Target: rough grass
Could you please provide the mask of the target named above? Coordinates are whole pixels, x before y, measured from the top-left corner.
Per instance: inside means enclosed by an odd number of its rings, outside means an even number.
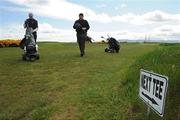
[[[0,53],[0,120],[76,120],[82,119],[83,120],[117,120],[138,119],[142,116],[145,120],[145,107],[141,107],[136,93],[138,89],[136,82],[130,84],[131,78],[138,81],[139,70],[137,70],[136,61],[141,61],[141,58],[146,60],[146,62],[142,61],[144,66],[147,62],[150,67],[149,57],[141,57],[158,48],[166,48],[166,46],[155,44],[123,44],[120,54],[108,54],[104,53],[105,44],[88,44],[86,54],[84,58],[79,58],[79,51],[76,44],[50,43],[39,43],[40,55],[40,60],[35,62],[25,62],[21,60],[21,55],[22,51],[18,48],[1,48]],[[152,67],[154,71],[168,75],[173,76],[169,67],[167,63],[167,71],[155,71],[160,68]],[[177,71],[178,68],[175,63],[176,59],[175,57],[172,61]],[[170,111],[170,117],[178,114]],[[169,102],[168,107],[172,108],[172,102]],[[179,72],[175,74],[177,80],[179,77]],[[179,88],[174,90],[178,92]],[[168,96],[173,94],[168,93]],[[129,78],[126,76],[130,74]],[[167,99],[170,101],[171,97]],[[133,73],[134,70],[137,74]],[[163,65],[166,65],[165,61]],[[177,84],[175,82],[171,84]],[[178,104],[180,103],[175,100]],[[136,107],[136,103],[138,103]]]
[[[122,85],[125,86],[121,95],[126,98],[129,102],[130,106],[129,112],[130,114],[129,119],[140,120],[140,119],[145,120],[147,119],[147,113],[146,115],[147,108],[145,104],[138,98],[138,94],[139,78],[140,68],[145,69],[157,73],[168,76],[169,78],[169,82],[167,97],[166,102],[165,113],[163,118],[161,118],[155,113],[151,111],[150,118],[150,119],[155,120],[163,119],[164,120],[180,120],[180,69],[180,45],[174,45],[176,44],[170,45],[166,44],[164,45],[160,45],[164,47],[162,47],[139,58],[138,58],[134,64],[130,66],[130,68],[127,73],[126,80],[122,82]]]

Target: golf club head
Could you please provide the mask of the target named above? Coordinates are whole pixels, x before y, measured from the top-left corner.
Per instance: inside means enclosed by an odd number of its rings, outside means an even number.
[[[87,37],[93,41],[96,41],[94,39],[87,34]]]
[[[94,42],[96,41],[92,38],[91,37],[92,41],[94,41]]]
[[[110,38],[109,34],[107,34],[108,38]]]
[[[102,35],[101,38],[105,39]]]

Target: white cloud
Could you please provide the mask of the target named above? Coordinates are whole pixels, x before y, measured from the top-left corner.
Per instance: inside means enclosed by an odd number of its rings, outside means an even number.
[[[172,14],[166,13],[162,11],[158,10],[153,11],[142,14],[138,14],[130,13],[122,15],[118,15],[112,16],[105,13],[98,14],[93,10],[84,6],[69,2],[65,0],[40,0],[41,1],[35,0],[5,0],[8,1],[21,6],[22,7],[16,7],[14,8],[10,7],[5,7],[2,9],[11,10],[17,10],[26,12],[30,11],[40,16],[43,16],[56,19],[62,19],[72,21],[73,21],[78,18],[77,17],[80,12],[84,13],[87,20],[97,22],[103,23],[118,22],[125,22],[129,24],[140,25],[150,24],[162,22],[179,22],[180,20],[180,13],[178,14]],[[96,6],[105,7],[108,5],[102,4]],[[127,7],[127,5],[122,3],[120,7]],[[115,9],[120,9],[117,7],[115,7]]]
[[[176,24],[178,25],[164,25],[159,27],[155,29],[155,31],[168,32],[174,32],[179,31],[180,34],[180,24]]]
[[[127,6],[127,4],[124,4],[124,3],[119,6],[122,8],[126,8]]]
[[[18,12],[18,10],[22,11],[23,10],[26,12],[32,12],[38,15],[48,17],[50,18],[61,19],[73,21],[76,19],[77,19],[79,13],[83,13],[85,14],[87,19],[92,21],[103,22],[110,22],[110,17],[107,15],[103,13],[101,14],[97,14],[92,10],[83,6],[79,5],[74,3],[68,2],[65,0],[46,0],[46,3],[42,4],[38,4],[37,0],[5,0],[11,2],[18,5],[23,6],[18,8],[17,7],[15,8]],[[6,7],[7,10],[10,8]],[[102,18],[105,17],[105,19]]]
[[[122,7],[122,9],[127,7],[127,4],[123,3],[121,4],[119,5],[121,6],[115,6],[114,9],[116,10],[120,10]]]
[[[117,7],[114,7],[115,10],[119,10],[120,8],[116,6]]]
[[[104,8],[108,6],[105,4],[99,4],[95,6],[98,8]]]
[[[179,32],[180,28],[180,24],[176,24],[178,25],[165,25],[158,27],[154,29],[152,35],[154,34],[155,35],[160,38],[165,39],[167,39],[176,40],[180,38],[180,30]]]
[[[164,22],[168,21],[179,20],[179,18],[173,18],[174,16],[163,12],[159,10],[158,10],[151,12],[147,13],[142,16],[144,20],[154,22]]]
[[[91,31],[90,30],[89,35],[97,41],[103,40],[101,38],[101,36],[105,36],[106,37],[108,33],[111,36],[117,38],[115,39],[136,40],[143,40],[145,39],[145,35],[152,40],[178,40],[180,37],[180,31],[178,31],[180,28],[180,24],[178,25],[167,25],[158,27],[154,29],[149,32],[131,32],[130,30],[126,30],[108,31]],[[43,24],[39,24],[38,37],[38,41],[50,41],[69,42],[76,42],[76,34],[74,30],[70,29],[60,29],[53,26],[47,23],[41,23]],[[23,25],[13,24],[8,26],[7,25],[6,29],[0,28],[0,39],[22,39],[24,35],[25,31],[22,26]]]
[[[108,33],[113,36],[114,36],[118,39],[144,39],[146,34],[151,37],[151,39],[180,39],[180,13],[174,14],[167,13],[159,10],[156,10],[141,14],[129,13],[120,15],[116,15],[112,16],[105,13],[97,13],[93,10],[84,6],[69,2],[65,0],[5,0],[17,5],[19,6],[13,7],[8,7],[4,6],[3,8],[1,5],[0,9],[14,11],[29,12],[33,12],[35,15],[47,17],[55,19],[61,19],[71,21],[77,19],[79,13],[82,12],[85,14],[85,18],[92,22],[100,22],[96,24],[98,28],[99,23],[108,23],[105,25],[115,25],[116,30],[112,31],[104,30],[104,32],[100,31],[89,31],[90,35],[98,41],[102,35],[106,35]],[[72,29],[63,30],[65,29],[60,29],[47,23],[40,23],[39,26],[38,36],[38,40],[61,41],[76,41],[75,31]],[[21,25],[17,25],[13,24],[5,27],[7,28],[0,28],[0,39],[10,38],[11,39],[22,38],[24,34],[24,30]],[[140,28],[146,26],[149,32],[131,32],[131,28]],[[133,25],[130,29],[122,28],[117,28],[116,24],[127,24],[128,26]],[[127,5],[122,5],[114,9],[120,9],[120,7],[127,7]],[[105,7],[108,5],[103,4],[98,7]]]
[[[0,39],[16,39],[23,38],[25,32],[23,28],[23,25],[16,24],[13,24],[9,25],[4,28],[1,27],[0,30]]]
[[[41,41],[47,40],[48,41],[52,41],[67,42],[75,42],[76,40],[75,31],[71,29],[70,30],[68,29],[60,29],[53,26],[47,23],[43,23],[39,25],[39,29],[38,34],[39,35],[38,39]]]
[[[75,42],[76,40],[76,35],[74,30],[65,29],[61,29],[54,27],[51,25],[47,23],[41,23],[43,24],[39,24],[38,36],[38,40],[36,41],[51,41],[68,42]],[[5,28],[0,28],[0,39],[21,39],[23,38],[25,34],[25,30],[22,25],[16,24],[15,23],[10,25]]]
[[[159,10],[155,10],[155,11],[145,13],[145,14],[140,15],[132,13],[124,14],[126,15],[116,16],[112,17],[113,22],[114,21],[121,22],[125,22],[136,25],[143,25],[147,24],[160,23],[160,22],[163,23],[163,22],[166,23],[175,23],[173,22],[179,23],[180,21],[180,14],[170,14],[163,12]]]

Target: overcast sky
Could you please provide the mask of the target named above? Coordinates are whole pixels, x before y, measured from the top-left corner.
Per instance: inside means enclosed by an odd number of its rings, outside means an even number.
[[[108,34],[118,39],[123,39],[140,40],[145,38],[145,34],[151,38],[149,39],[160,40],[180,40],[180,0],[0,0],[0,39],[21,39],[24,34],[23,23],[27,18],[28,12],[33,12],[35,19],[37,19],[39,23],[38,40],[41,41],[66,41],[64,42],[72,41],[76,41],[75,32],[72,28],[74,22],[78,17],[78,13],[84,13],[86,21],[87,19],[91,27],[89,31],[89,35],[93,37],[94,39],[99,40],[102,35]]]

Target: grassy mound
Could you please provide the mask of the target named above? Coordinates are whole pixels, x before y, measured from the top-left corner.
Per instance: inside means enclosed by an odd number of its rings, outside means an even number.
[[[165,115],[163,119],[168,120],[175,120],[175,119],[179,120],[180,118],[180,45],[160,45],[161,46],[160,48],[141,57],[137,59],[135,63],[131,65],[127,73],[126,80],[122,82],[122,86],[126,86],[123,88],[123,92],[121,92],[126,99],[130,104],[129,115],[130,119],[135,119],[137,120],[144,119],[146,120],[146,113],[147,108],[145,104],[141,101],[139,97],[138,98],[139,78],[140,70],[141,68],[146,70],[153,71],[153,72],[168,76],[169,78],[169,83],[167,96],[166,100]],[[151,111],[150,118],[151,119],[156,120],[161,119],[156,113],[152,112]]]

